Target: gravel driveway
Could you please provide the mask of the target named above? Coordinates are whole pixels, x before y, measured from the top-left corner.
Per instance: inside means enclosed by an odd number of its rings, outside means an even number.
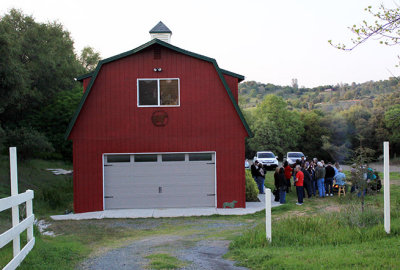
[[[197,222],[194,218],[191,222],[185,222],[185,226],[194,231],[194,234],[186,234],[176,233],[147,237],[133,242],[123,247],[111,250],[101,255],[94,257],[88,259],[79,265],[77,269],[84,269],[109,270],[116,269],[120,270],[135,269],[147,269],[148,261],[145,257],[151,254],[166,253],[171,255],[186,263],[185,267],[179,269],[191,270],[214,269],[224,269],[241,270],[246,268],[234,266],[233,261],[223,259],[222,256],[228,251],[229,241],[220,236],[212,237],[224,231],[231,230],[235,233],[254,226],[250,221],[245,222],[241,221],[228,221],[221,219],[215,220],[201,219]],[[164,223],[170,221],[173,225],[176,220],[172,219],[156,220],[158,219],[148,219],[149,225],[159,221]],[[121,225],[135,226],[135,222],[129,219],[129,223]],[[142,219],[141,224],[148,222]]]

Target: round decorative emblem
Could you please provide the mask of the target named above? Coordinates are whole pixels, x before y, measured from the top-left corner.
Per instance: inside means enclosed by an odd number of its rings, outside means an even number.
[[[168,121],[168,115],[165,111],[159,110],[157,111],[155,111],[152,113],[151,120],[154,126],[158,127],[162,127],[167,125]]]

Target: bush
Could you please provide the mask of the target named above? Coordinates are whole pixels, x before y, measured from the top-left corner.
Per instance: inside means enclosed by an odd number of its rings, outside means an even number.
[[[246,185],[246,201],[251,202],[257,202],[258,200],[258,189],[256,183],[253,178],[249,169],[245,171]]]
[[[48,185],[43,188],[41,196],[38,193],[38,197],[48,204],[51,209],[61,209],[69,211],[72,210],[70,203],[73,199],[73,186],[72,177],[67,176],[61,177],[63,176],[57,176],[60,177],[57,185],[52,186]]]
[[[21,127],[10,130],[12,129],[7,130],[7,142],[8,146],[13,146],[17,147],[18,155],[18,159],[26,159],[35,157],[39,157],[42,154],[48,152],[54,152],[54,148],[45,135],[39,132],[31,127]]]

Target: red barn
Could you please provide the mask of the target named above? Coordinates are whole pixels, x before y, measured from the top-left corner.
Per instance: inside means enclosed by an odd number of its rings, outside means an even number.
[[[150,31],[153,39],[135,49],[100,61],[94,71],[77,79],[83,82],[84,94],[66,134],[66,138],[73,140],[74,196],[74,209],[75,213],[125,208],[208,207],[222,207],[224,202],[238,201],[234,207],[245,207],[245,180],[243,163],[245,154],[244,141],[246,136],[251,136],[251,132],[238,106],[238,83],[243,80],[243,76],[221,69],[214,59],[181,49],[168,43],[172,32],[161,22]]]

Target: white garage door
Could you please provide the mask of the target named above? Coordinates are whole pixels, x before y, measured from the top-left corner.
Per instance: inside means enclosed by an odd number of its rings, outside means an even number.
[[[181,207],[215,207],[215,153],[168,153],[166,154],[110,154],[104,155],[104,191],[105,209],[138,208],[158,208]]]

